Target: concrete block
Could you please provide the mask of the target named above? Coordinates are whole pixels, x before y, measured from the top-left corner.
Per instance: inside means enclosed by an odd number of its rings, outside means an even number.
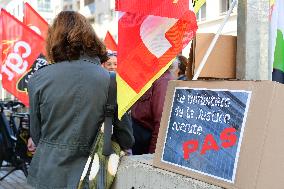
[[[269,62],[268,49],[269,51],[269,11],[270,5],[269,1],[265,0],[242,0],[238,2],[238,10],[237,47],[237,79],[246,80],[271,80],[272,76],[272,66]]]
[[[118,170],[115,182],[114,183],[112,189],[222,189],[219,187],[196,180],[192,178],[181,175],[167,171],[152,166],[153,159],[153,155],[147,154],[148,155],[134,156],[129,156],[123,157]]]

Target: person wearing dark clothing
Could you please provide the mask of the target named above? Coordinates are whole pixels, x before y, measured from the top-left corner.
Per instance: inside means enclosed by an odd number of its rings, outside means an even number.
[[[177,68],[176,73],[177,71],[176,75],[177,73],[177,80],[184,80],[184,81],[188,80],[187,76],[186,75],[186,71],[188,62],[187,58],[181,55],[178,55],[176,58]]]
[[[36,146],[36,150],[29,169],[28,182],[34,187],[40,189],[61,189],[65,188],[69,189],[77,188],[78,183],[86,162],[88,158],[91,146],[94,141],[98,131],[99,126],[103,123],[105,116],[104,110],[107,99],[110,80],[109,74],[100,64],[100,59],[105,59],[106,51],[104,46],[95,33],[86,18],[80,14],[72,11],[63,11],[58,15],[53,24],[49,29],[47,40],[47,58],[52,64],[40,69],[33,74],[28,83],[28,88],[30,103],[30,133],[33,141]],[[120,145],[122,149],[127,149],[131,148],[134,142],[130,117],[124,116],[120,122],[116,115],[114,121],[113,137]]]
[[[160,126],[161,117],[162,117],[163,108],[168,81],[173,79],[172,75],[168,69],[160,78],[156,80],[144,95],[132,106],[131,111],[132,118],[133,124],[133,131],[135,139],[135,143],[132,149],[133,154],[136,155],[150,153],[154,153],[155,151],[158,134]]]

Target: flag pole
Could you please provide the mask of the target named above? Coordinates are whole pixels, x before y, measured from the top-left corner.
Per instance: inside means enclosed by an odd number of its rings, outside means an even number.
[[[226,23],[227,23],[231,13],[232,13],[233,9],[235,6],[237,2],[237,0],[234,0],[231,5],[229,11],[227,13],[226,17],[225,17],[223,22],[219,28],[210,45],[201,62],[192,80],[197,80],[205,64],[217,41]]]

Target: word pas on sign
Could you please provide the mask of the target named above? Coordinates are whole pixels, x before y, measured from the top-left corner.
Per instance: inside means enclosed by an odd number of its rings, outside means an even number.
[[[233,146],[237,143],[236,129],[232,127],[228,128],[226,128],[221,132],[220,137],[221,142],[222,140],[221,147],[226,148],[228,148]],[[221,149],[220,148],[217,143],[212,134],[207,134],[204,140],[200,153],[202,155],[206,154],[207,151],[212,150],[218,151]],[[183,145],[184,158],[185,160],[189,159],[190,155],[191,154],[195,152],[199,149],[199,141],[197,140],[189,140],[183,143]]]

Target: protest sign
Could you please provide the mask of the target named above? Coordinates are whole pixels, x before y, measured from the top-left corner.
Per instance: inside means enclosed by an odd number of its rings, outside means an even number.
[[[281,174],[284,167],[282,159],[284,155],[284,150],[280,150],[281,145],[284,141],[279,133],[283,133],[284,129],[280,125],[284,122],[284,118],[280,115],[284,110],[284,103],[280,99],[284,97],[284,86],[273,82],[235,81],[173,81],[169,84],[165,103],[154,161],[154,166],[198,179],[208,183],[227,188],[238,188],[242,189],[259,188],[263,189],[273,185],[276,188],[282,188],[284,181],[276,174]],[[269,174],[273,171],[276,175]]]

